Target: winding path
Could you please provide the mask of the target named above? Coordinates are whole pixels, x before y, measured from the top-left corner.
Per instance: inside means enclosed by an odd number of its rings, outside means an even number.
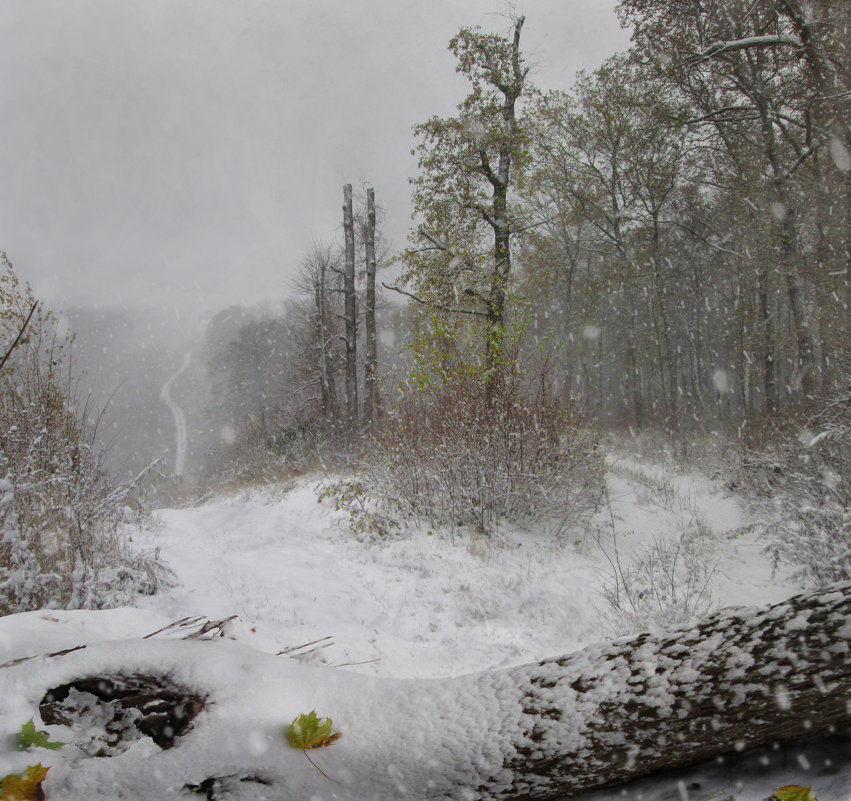
[[[160,396],[169,409],[174,419],[176,430],[176,446],[174,470],[175,475],[180,476],[184,474],[187,444],[187,430],[185,418],[182,410],[172,399],[170,393],[172,385],[187,369],[191,360],[191,354],[186,352],[182,366],[166,381],[161,389]]]

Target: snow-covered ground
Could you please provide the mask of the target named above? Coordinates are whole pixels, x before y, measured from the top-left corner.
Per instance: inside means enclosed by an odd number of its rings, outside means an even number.
[[[201,623],[169,626],[182,618],[230,619],[222,628],[238,649],[212,672],[220,686],[238,680],[238,665],[256,648],[258,665],[305,671],[305,684],[335,685],[331,677],[361,674],[366,677],[423,679],[456,676],[566,653],[637,624],[658,618],[653,608],[669,603],[668,615],[693,602],[697,612],[721,605],[769,603],[801,589],[771,570],[755,515],[717,482],[624,457],[609,458],[606,499],[592,526],[556,540],[541,533],[503,530],[490,540],[415,526],[385,538],[352,533],[346,509],[338,509],[331,495],[320,499],[323,478],[309,476],[284,487],[245,492],[188,508],[159,510],[148,527],[133,534],[136,546],[157,549],[177,578],[175,586],[155,596],[140,598],[137,608],[95,612],[42,611],[0,618],[0,663],[96,642],[123,641],[122,649],[163,628],[153,639],[179,639]],[[819,801],[851,801],[851,779],[841,761],[842,743],[828,757],[823,750],[766,773],[743,766],[714,768],[715,776],[695,773],[632,788],[630,798],[763,801],[781,784],[812,784]],[[109,781],[109,761],[74,780],[72,748],[20,753],[0,744],[0,777],[38,761],[53,766],[46,797],[74,801],[110,795],[91,783]],[[693,588],[684,596],[650,598],[650,607],[613,609],[607,598],[622,576],[642,577],[629,569],[642,561],[666,576],[690,569]],[[26,689],[44,685],[40,672],[61,681],[57,660],[31,660],[28,664],[26,686],[7,686],[0,668],[0,731],[12,734],[36,711]],[[121,755],[126,776],[143,776],[151,748],[140,742]],[[691,569],[683,549],[674,549],[685,531],[695,558]],[[266,714],[285,718],[292,705],[284,702]],[[141,790],[135,795],[124,787],[112,797],[147,798]],[[232,762],[231,745],[222,745],[221,764]],[[180,658],[165,649],[160,656],[167,663]],[[619,789],[594,798],[624,798]],[[659,555],[679,553],[673,567]],[[843,770],[824,771],[824,758]],[[265,760],[266,739],[256,749]],[[302,712],[315,704],[305,697]],[[62,741],[60,727],[50,729]],[[734,795],[717,794],[721,786]]]

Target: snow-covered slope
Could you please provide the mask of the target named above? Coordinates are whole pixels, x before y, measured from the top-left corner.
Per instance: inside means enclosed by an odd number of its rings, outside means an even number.
[[[259,773],[266,759],[291,761],[293,774],[315,780],[316,773],[299,752],[279,747],[281,725],[314,707],[323,714],[320,700],[338,691],[353,697],[345,714],[370,714],[358,706],[358,683],[374,677],[426,679],[461,675],[569,652],[613,633],[611,626],[642,618],[614,612],[603,594],[617,579],[617,563],[625,569],[654,546],[676,543],[684,530],[698,530],[708,583],[701,607],[776,601],[800,589],[773,574],[749,518],[737,500],[709,481],[620,459],[610,461],[607,500],[593,527],[556,541],[539,532],[501,531],[492,541],[414,526],[395,537],[358,539],[347,526],[348,515],[327,496],[320,502],[319,479],[303,479],[287,487],[244,493],[191,508],[161,510],[147,528],[134,534],[137,546],[156,547],[179,579],[176,586],[154,597],[140,598],[138,608],[96,612],[42,611],[0,618],[0,663],[88,643],[114,643],[75,654],[72,662],[126,660],[139,639],[185,617],[229,618],[214,664],[181,658],[187,644],[148,643],[137,657],[173,666],[188,683],[201,676],[228,697],[227,687],[257,681],[256,705],[242,710],[223,701],[216,714],[226,715],[234,737],[176,748],[169,759],[190,779],[218,760],[225,767],[239,749],[255,751]],[[821,750],[764,776],[739,775],[743,768],[716,767],[713,779],[672,778],[634,790],[633,798],[703,799],[742,780],[735,801],[762,801],[781,783],[813,784],[821,801],[851,800],[851,783],[842,764],[839,775],[819,776],[827,768],[837,768],[837,753],[825,758]],[[145,799],[141,786],[156,746],[140,741],[118,758],[95,760],[96,766],[70,771],[68,749],[20,753],[0,746],[0,777],[37,761],[54,765],[46,797],[76,801],[92,797],[94,783],[110,782],[110,761],[121,760],[123,780],[114,797]],[[0,669],[0,733],[11,734],[37,712],[36,688],[61,681],[63,659],[36,660],[14,671],[18,684],[10,684],[11,670]],[[306,692],[271,704],[262,699],[280,682],[280,672]],[[179,639],[192,627],[188,624],[158,632],[155,640]],[[240,787],[241,797],[262,797],[263,785]],[[320,783],[321,797],[336,798],[334,786]],[[598,797],[622,798],[619,790]]]

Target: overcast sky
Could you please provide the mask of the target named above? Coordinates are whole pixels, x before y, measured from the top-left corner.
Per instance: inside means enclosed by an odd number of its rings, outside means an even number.
[[[287,278],[313,238],[333,238],[341,216],[342,184],[368,182],[387,211],[387,228],[395,246],[402,247],[410,219],[408,176],[414,173],[412,126],[433,114],[449,115],[467,90],[446,44],[460,26],[480,24],[491,31],[507,28],[502,0],[0,0],[0,243],[21,276],[56,309],[72,305],[191,305],[202,310],[275,299],[287,294]],[[522,45],[536,67],[532,79],[543,88],[568,88],[577,69],[592,68],[628,42],[613,13],[614,0],[518,0],[517,11],[527,16]]]

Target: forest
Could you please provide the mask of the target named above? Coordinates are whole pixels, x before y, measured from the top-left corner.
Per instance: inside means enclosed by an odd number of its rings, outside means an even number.
[[[463,28],[449,45],[472,89],[452,118],[433,117],[415,128],[419,173],[411,179],[416,219],[405,251],[383,253],[372,192],[354,215],[347,194],[344,246],[315,243],[300,266],[298,296],[283,317],[250,320],[213,355],[221,418],[234,426],[236,440],[225,461],[254,443],[289,452],[301,441],[343,438],[353,448],[365,431],[369,449],[391,461],[401,454],[412,485],[392,489],[415,506],[432,490],[420,482],[460,444],[505,475],[534,475],[530,493],[550,480],[554,442],[568,443],[577,483],[590,475],[594,437],[613,432],[655,432],[685,453],[714,438],[755,469],[770,468],[772,460],[801,462],[800,446],[819,440],[821,450],[801,483],[821,497],[825,469],[836,477],[836,509],[847,509],[849,361],[849,232],[851,228],[848,36],[842,8],[835,3],[727,2],[620,2],[619,14],[633,32],[633,46],[577,80],[569,90],[537,90],[521,49],[522,18],[504,35]],[[493,515],[525,513],[522,489],[493,486],[474,490],[501,497],[502,510],[473,512],[469,496],[462,501],[484,529]],[[441,477],[448,498],[427,500],[431,514],[454,503],[455,477]],[[394,276],[376,286],[376,268]],[[379,355],[382,332],[392,345]]]
[[[174,415],[176,453],[150,453],[160,433],[149,421],[119,447],[133,453],[131,472],[119,476],[105,448],[111,400],[92,397],[75,355],[88,337],[100,337],[92,316],[56,315],[43,305],[4,252],[0,266],[0,643],[1,725],[12,731],[37,714],[48,731],[21,729],[18,747],[0,751],[0,801],[44,797],[53,777],[68,799],[127,797],[279,798],[561,799],[746,750],[818,737],[819,760],[851,724],[851,182],[851,20],[835,0],[618,0],[617,12],[633,43],[563,88],[539,88],[518,12],[501,17],[501,30],[463,27],[448,44],[467,89],[452,115],[425,118],[412,132],[412,228],[402,249],[388,241],[380,186],[341,184],[342,213],[328,210],[328,238],[304,242],[280,304],[218,311],[179,368],[159,351],[145,354],[163,375],[160,396],[137,402]],[[416,653],[419,632],[404,646],[362,633],[388,613],[388,588],[377,564],[424,604],[417,623],[437,636],[446,604],[464,603],[465,621],[444,638],[458,646],[472,620],[498,645],[475,663],[453,656],[450,679],[390,666],[365,679],[359,666]],[[322,610],[370,607],[358,625],[334,611],[356,633],[331,664],[321,653],[334,644],[296,611],[301,595]],[[553,657],[513,643],[538,627],[549,648],[548,618],[561,603],[573,610],[565,656]],[[510,616],[497,598],[515,593],[542,623],[513,618],[505,638],[486,627]],[[296,757],[276,761],[266,730],[312,705],[285,732]],[[44,769],[48,737],[68,738],[85,757],[58,756]],[[22,646],[46,622],[79,625],[79,643],[44,633]],[[813,790],[786,782],[772,799],[816,801]],[[687,790],[679,778],[675,798],[716,798],[721,784]],[[504,570],[473,604],[481,567]],[[159,772],[139,790],[148,755],[162,756]],[[739,785],[739,801],[751,801],[775,789]],[[846,792],[851,780],[844,764],[828,774]],[[728,596],[770,607],[722,609]],[[82,360],[107,365],[110,358],[82,348]],[[569,603],[562,593],[571,581],[586,590]],[[384,753],[361,745],[375,728]],[[275,541],[246,568],[239,559]]]
[[[583,414],[604,429],[653,428],[670,434],[715,428],[741,441],[757,443],[838,403],[847,389],[849,325],[848,246],[848,70],[842,9],[830,2],[798,15],[794,3],[724,3],[704,5],[623,2],[619,13],[635,29],[634,45],[563,91],[537,91],[523,59],[518,23],[512,38],[464,29],[451,43],[461,71],[473,87],[454,118],[431,118],[416,129],[420,173],[412,179],[417,221],[403,254],[380,254],[378,268],[397,264],[402,273],[386,287],[412,299],[403,322],[409,344],[405,371],[395,371],[387,403],[412,374],[464,375],[495,388],[507,375],[520,373],[526,394],[543,385],[551,396],[572,396]],[[372,421],[375,333],[369,268],[376,260],[365,207],[345,249],[317,243],[303,262],[297,288],[303,299],[277,325],[297,329],[273,333],[271,320],[252,322],[241,330],[242,343],[215,368],[226,388],[248,387],[235,407],[263,394],[236,373],[250,342],[302,343],[284,361],[296,375],[268,379],[290,389],[276,394],[284,407],[265,417],[260,428],[264,439],[293,421]],[[259,425],[257,408],[230,415],[247,428]],[[342,284],[353,269],[364,287]],[[360,409],[355,369],[363,379]]]

